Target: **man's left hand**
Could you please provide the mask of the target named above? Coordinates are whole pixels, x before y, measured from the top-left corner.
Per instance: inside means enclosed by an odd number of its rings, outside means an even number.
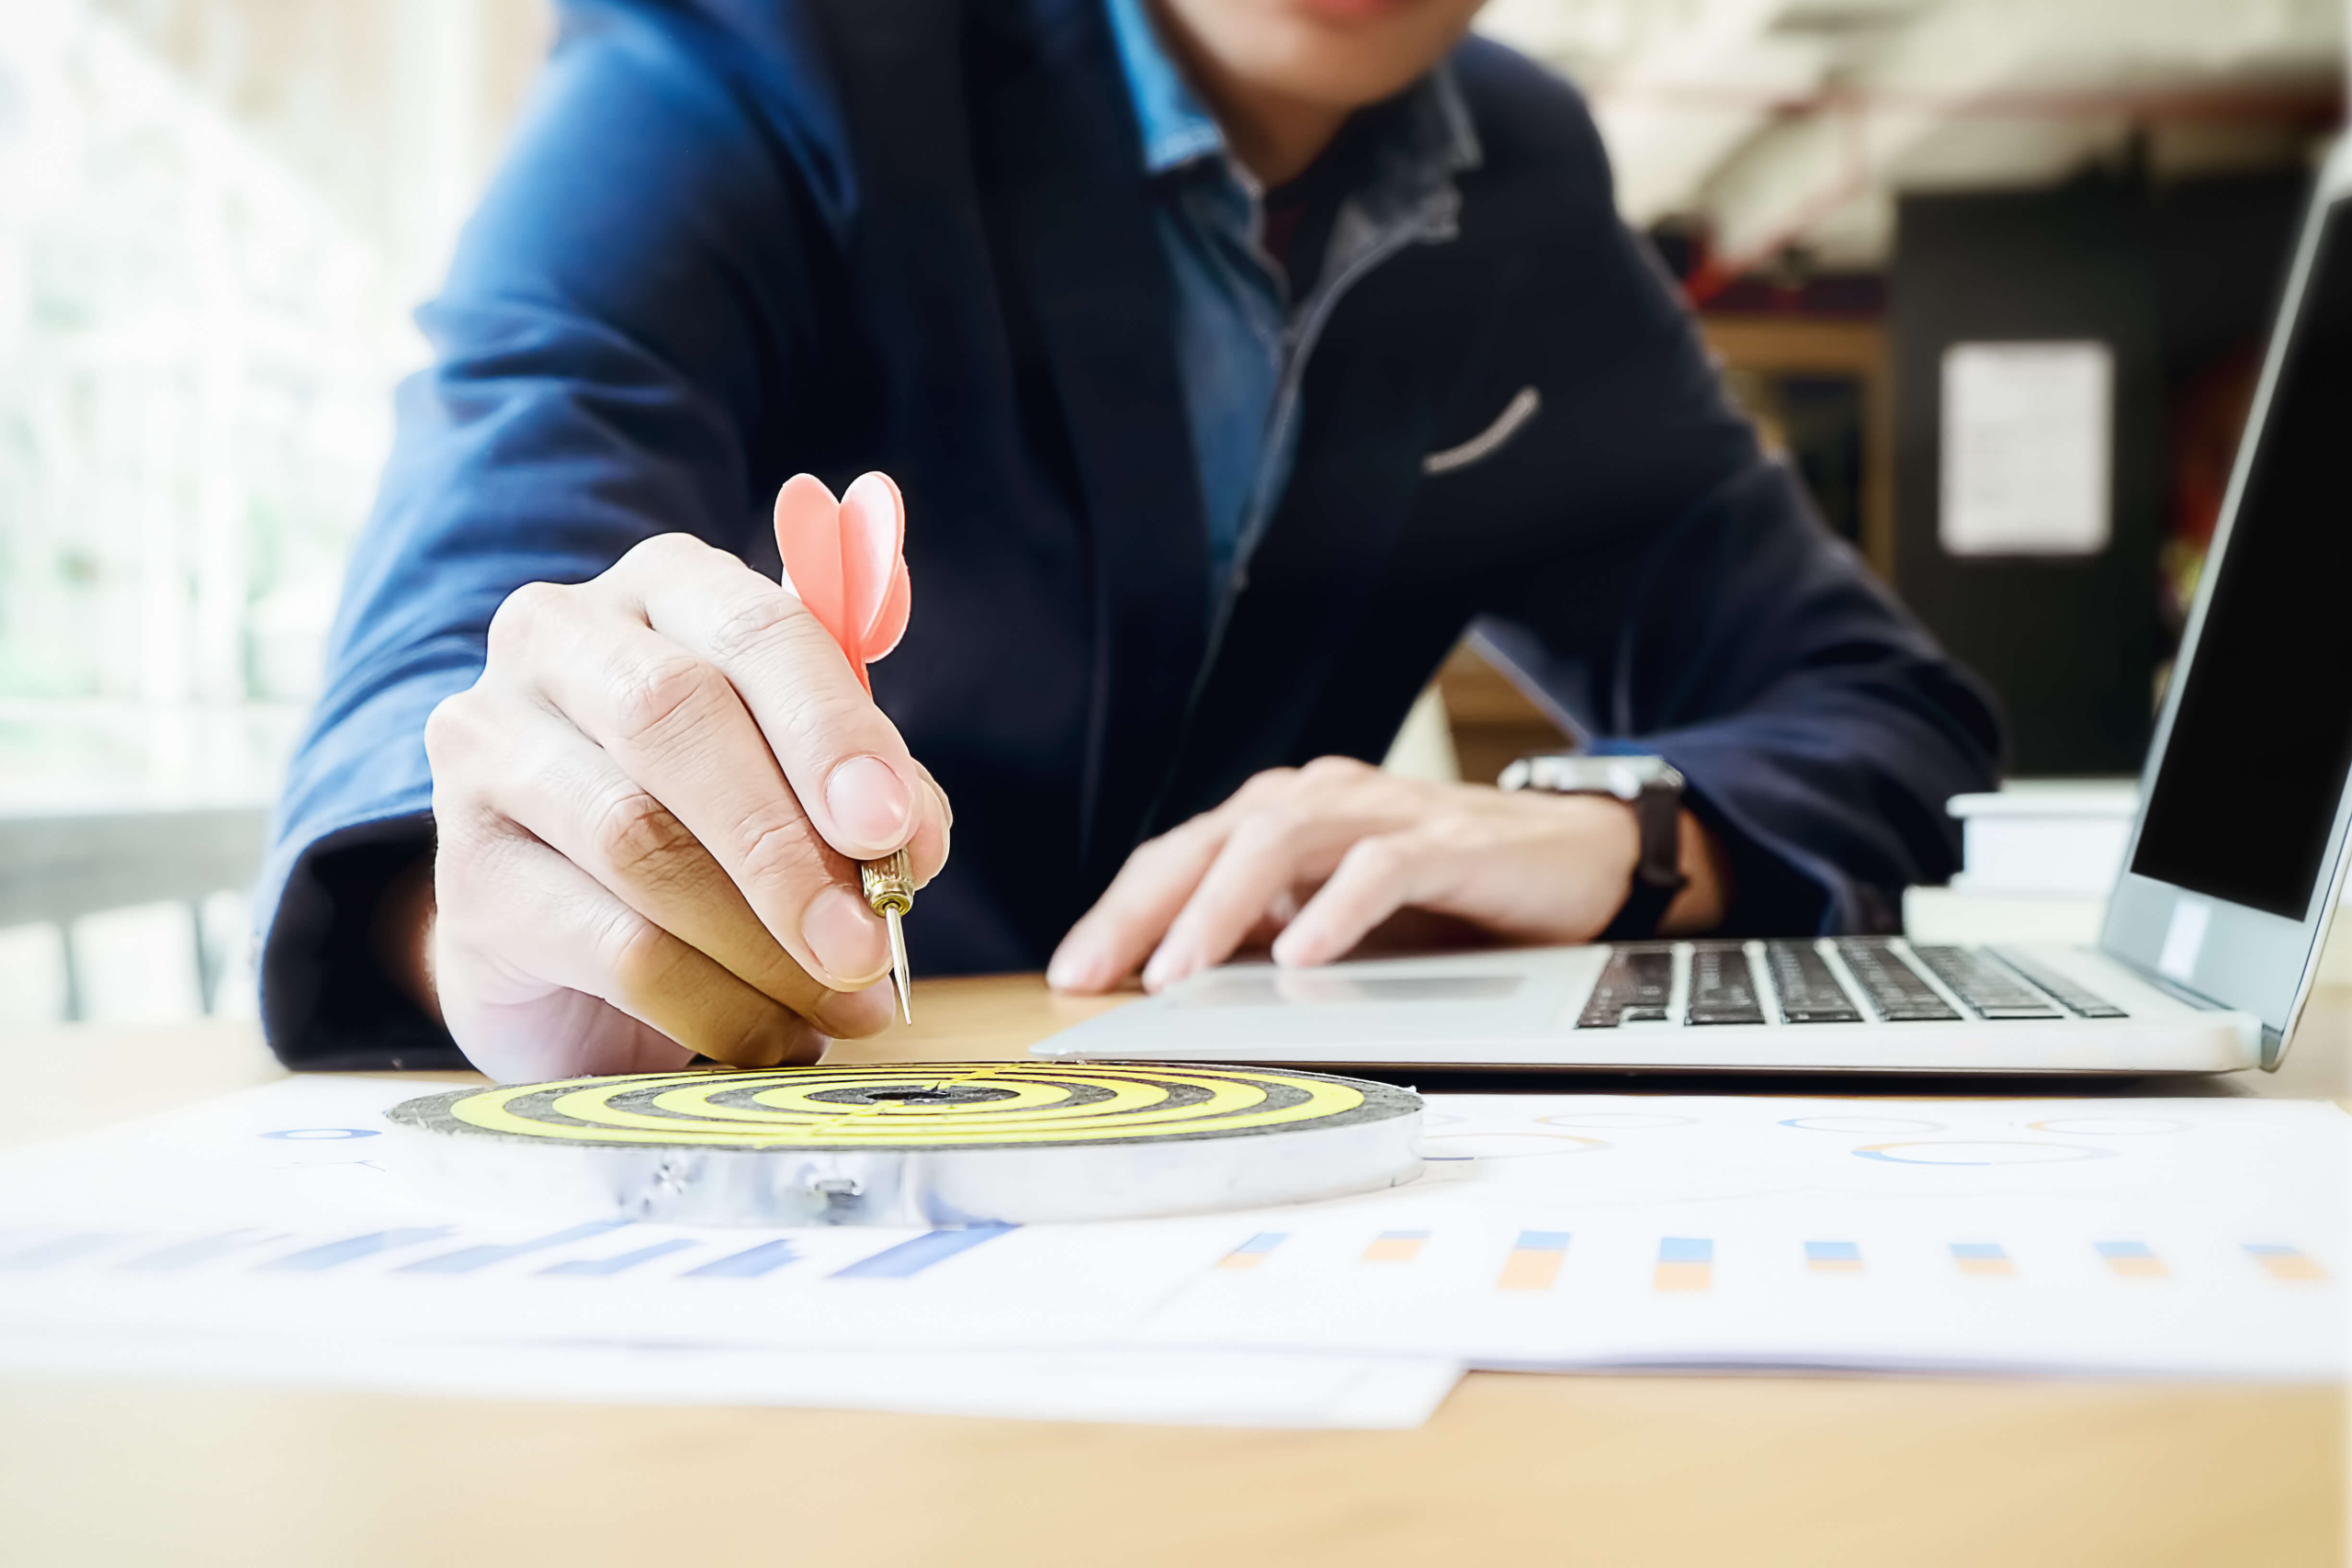
[[[1604,930],[1627,897],[1640,851],[1633,807],[1608,796],[1549,795],[1405,779],[1345,758],[1257,774],[1221,806],[1137,848],[1099,902],[1064,938],[1047,971],[1057,989],[1102,992],[1122,984],[1141,964],[1145,987],[1155,991],[1224,960],[1252,939],[1272,935],[1272,957],[1286,967],[1319,964],[1344,955],[1389,918],[1409,908],[1458,918],[1508,940],[1543,943],[1589,942]],[[1690,882],[1667,912],[1661,932],[1703,931],[1721,921],[1725,896],[1720,850],[1707,829],[1687,810],[1682,814],[1681,867]]]

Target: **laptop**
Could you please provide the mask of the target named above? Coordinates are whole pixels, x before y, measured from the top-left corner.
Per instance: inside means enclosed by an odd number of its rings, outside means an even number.
[[[2142,776],[2141,805],[2098,944],[1926,944],[1894,937],[1638,942],[1352,962],[1301,971],[1243,964],[1212,970],[1039,1043],[1037,1057],[1223,1061],[1312,1066],[2120,1073],[2276,1069],[2293,1037],[2344,884],[2352,746],[2352,142],[2329,160],[2303,231],[2205,572]]]

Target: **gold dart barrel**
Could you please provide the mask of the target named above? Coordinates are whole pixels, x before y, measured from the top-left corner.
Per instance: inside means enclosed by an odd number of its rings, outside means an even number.
[[[904,1020],[910,1024],[910,975],[903,938],[902,917],[911,910],[913,889],[908,851],[903,848],[888,857],[860,864],[863,893],[875,911],[885,919],[888,930],[893,979]]]

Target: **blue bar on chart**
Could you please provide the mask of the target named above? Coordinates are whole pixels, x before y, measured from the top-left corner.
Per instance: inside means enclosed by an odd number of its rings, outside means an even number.
[[[1664,1292],[1694,1292],[1710,1291],[1713,1281],[1713,1244],[1710,1238],[1664,1237],[1660,1242],[1653,1280],[1653,1291]]]
[[[1430,1235],[1428,1230],[1395,1230],[1381,1232],[1367,1247],[1359,1260],[1367,1263],[1408,1263],[1415,1260]]]
[[[1017,1228],[1009,1224],[987,1224],[937,1229],[899,1244],[833,1272],[831,1279],[903,1279],[912,1277],[940,1263]]]
[[[2243,1249],[2276,1281],[2294,1284],[2323,1282],[2330,1278],[2328,1271],[2315,1260],[2294,1247],[2282,1244],[2247,1243]]]
[[[561,1231],[512,1244],[476,1246],[402,1264],[397,1271],[442,1275],[463,1274],[536,1252],[599,1235],[633,1223],[627,1219],[607,1219],[576,1225]]]
[[[232,1253],[287,1238],[286,1233],[271,1233],[254,1229],[239,1229],[183,1242],[125,1260],[117,1266],[122,1269],[141,1272],[164,1272],[196,1267]]]
[[[694,1247],[696,1243],[684,1239],[671,1239],[606,1258],[566,1260],[537,1270],[538,1276],[596,1278],[615,1276],[639,1266]]]
[[[139,1233],[103,1232],[73,1234],[36,1245],[17,1253],[0,1257],[0,1272],[29,1272],[76,1260],[113,1246],[134,1239]]]
[[[2137,1241],[2102,1241],[2095,1244],[2097,1251],[2112,1275],[2119,1278],[2142,1280],[2168,1278],[2169,1271],[2163,1260],[2144,1243]]]
[[[761,1278],[796,1260],[799,1256],[789,1241],[778,1238],[714,1260],[684,1272],[679,1278],[731,1279],[751,1279]]]
[[[1562,1268],[1571,1239],[1571,1233],[1529,1230],[1520,1232],[1497,1278],[1495,1289],[1503,1292],[1540,1292],[1551,1289]]]
[[[1215,1266],[1217,1269],[1230,1271],[1259,1268],[1272,1253],[1277,1249],[1287,1237],[1288,1233],[1260,1233],[1250,1237],[1222,1257]]]
[[[1863,1271],[1863,1259],[1858,1244],[1849,1241],[1808,1241],[1804,1244],[1806,1267],[1811,1273],[1858,1275]]]
[[[260,1266],[264,1270],[321,1272],[345,1263],[445,1237],[452,1233],[454,1227],[446,1226],[401,1227],[369,1233],[300,1250]]]
[[[2014,1277],[2017,1272],[2015,1264],[1999,1243],[1951,1243],[1949,1251],[1962,1273],[1978,1277],[1997,1278]]]

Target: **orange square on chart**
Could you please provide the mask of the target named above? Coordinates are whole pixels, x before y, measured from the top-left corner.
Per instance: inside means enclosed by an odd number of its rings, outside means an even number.
[[[1805,1263],[1809,1271],[1815,1273],[1859,1275],[1863,1271],[1863,1260],[1859,1245],[1849,1241],[1816,1241],[1804,1242]]]
[[[1704,1292],[1712,1289],[1712,1264],[1682,1261],[1662,1261],[1656,1266],[1652,1288],[1658,1292]]]
[[[1526,1231],[1520,1233],[1512,1251],[1507,1256],[1495,1287],[1499,1291],[1537,1292],[1553,1287],[1563,1265],[1570,1239],[1568,1233]]]
[[[1555,1281],[1565,1259],[1565,1252],[1514,1250],[1507,1258],[1497,1282],[1497,1289],[1504,1291],[1542,1291],[1550,1289]]]
[[[1713,1247],[1712,1239],[1670,1236],[1661,1238],[1653,1280],[1653,1291],[1663,1292],[1693,1292],[1709,1291],[1712,1287]]]
[[[1288,1233],[1261,1233],[1252,1236],[1220,1258],[1216,1266],[1220,1270],[1237,1270],[1257,1269],[1287,1237]]]
[[[2009,1278],[2017,1274],[2015,1263],[1999,1246],[1991,1244],[1953,1244],[1951,1250],[1957,1268],[1965,1274],[1981,1277]]]
[[[2290,1283],[2311,1283],[2326,1281],[2330,1277],[2326,1269],[2313,1259],[2292,1247],[2249,1244],[2245,1249],[2275,1280]]]
[[[1415,1260],[1425,1241],[1425,1235],[1411,1233],[1388,1233],[1379,1236],[1367,1246],[1360,1260],[1370,1263],[1406,1263]]]

